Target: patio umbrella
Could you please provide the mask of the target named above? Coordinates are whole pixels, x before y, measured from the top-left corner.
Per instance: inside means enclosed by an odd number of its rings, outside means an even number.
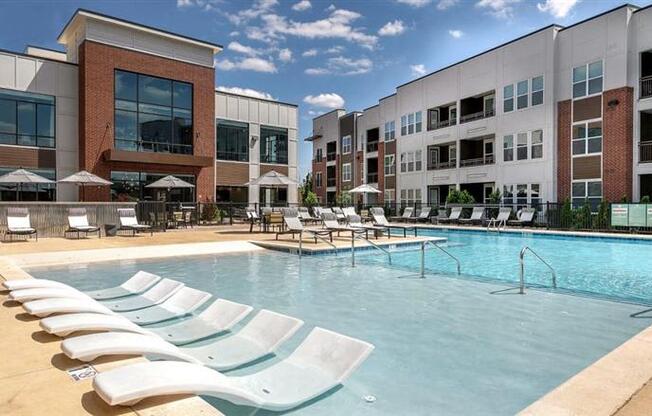
[[[367,184],[363,184],[363,185],[358,186],[348,191],[350,193],[368,194],[366,193],[378,194],[382,192],[378,190],[378,189],[372,186]]]
[[[20,191],[22,187],[22,184],[41,184],[56,183],[51,180],[24,169],[19,169],[1,176],[0,177],[0,183],[7,183],[16,184],[17,186],[16,190],[17,200],[20,200]]]
[[[72,183],[76,184],[81,187],[82,193],[82,200],[84,200],[85,188],[87,186],[107,186],[113,184],[111,182],[91,173],[90,173],[85,170],[81,171],[73,174],[58,181],[60,183]]]
[[[281,187],[291,185],[300,185],[297,181],[287,176],[272,170],[245,184],[246,185],[256,185],[264,187]]]
[[[169,195],[171,189],[189,188],[193,188],[196,186],[171,175],[165,177],[145,186],[145,187],[150,188],[157,188],[166,189]]]

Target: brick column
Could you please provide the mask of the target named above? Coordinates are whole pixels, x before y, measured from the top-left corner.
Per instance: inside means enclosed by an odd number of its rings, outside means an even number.
[[[633,144],[633,90],[630,86],[603,92],[603,139],[602,143],[603,161],[603,195],[605,199],[611,202],[619,201],[625,195],[631,202],[632,196]]]
[[[557,133],[557,201],[562,202],[566,199],[571,197],[571,133],[572,129],[571,114],[571,100],[567,100],[558,102]]]

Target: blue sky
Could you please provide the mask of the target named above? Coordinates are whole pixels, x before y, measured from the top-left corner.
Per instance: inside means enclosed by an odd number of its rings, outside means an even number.
[[[349,110],[361,110],[377,103],[378,99],[394,92],[397,85],[552,23],[568,25],[622,4],[616,0],[356,0],[180,0],[158,1],[58,1],[0,0],[0,16],[4,17],[0,30],[0,49],[22,51],[27,43],[58,49],[56,37],[75,10],[81,7],[224,45],[225,50],[217,56],[216,86],[230,89],[250,89],[251,93],[299,104],[300,140],[311,134],[311,118],[332,108],[343,107]],[[310,144],[300,141],[300,170],[302,177],[310,168]],[[650,1],[637,4],[644,7]]]

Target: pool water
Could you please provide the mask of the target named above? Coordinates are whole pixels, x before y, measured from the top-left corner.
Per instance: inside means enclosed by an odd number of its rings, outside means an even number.
[[[189,286],[211,292],[216,296],[298,317],[306,322],[303,328],[279,350],[278,357],[229,373],[235,375],[255,372],[288,355],[316,325],[373,343],[377,348],[341,388],[289,413],[296,415],[513,415],[650,324],[650,319],[629,317],[645,308],[638,305],[536,290],[520,296],[504,289],[514,285],[433,275],[425,279],[405,278],[414,275],[411,262],[416,253],[398,255],[405,267],[390,267],[372,260],[379,256],[371,254],[357,256],[361,262],[353,269],[347,256],[305,256],[301,259],[291,254],[258,252],[254,253],[140,261],[95,263],[91,265],[29,270],[34,276],[59,280],[81,289],[114,286],[140,269],[183,281]],[[463,263],[463,270],[480,272],[485,268],[511,273],[514,261],[511,251],[520,244],[506,243],[501,238],[447,234],[458,253],[466,250],[463,245],[480,241],[491,245],[470,250],[477,264]],[[205,398],[226,415],[264,415],[268,413],[211,398]],[[578,265],[559,271],[562,282],[582,282],[586,277],[575,278],[572,269],[582,276],[589,275]],[[447,260],[429,253],[428,266],[435,270],[448,270]],[[555,244],[571,244],[557,241],[540,246],[536,239],[524,241],[547,254]],[[579,242],[576,250],[565,250],[570,259],[578,252],[589,255],[584,242]],[[555,256],[551,261],[560,267],[563,256]],[[497,260],[498,253],[503,253],[510,261]],[[374,396],[375,402],[367,402],[364,396]],[[625,246],[641,253],[636,245]],[[533,266],[527,274],[537,275]]]

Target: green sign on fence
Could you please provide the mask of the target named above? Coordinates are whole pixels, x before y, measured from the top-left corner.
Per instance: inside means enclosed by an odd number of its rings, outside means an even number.
[[[611,204],[611,225],[618,227],[635,227],[639,228],[644,227],[652,227],[652,204]]]
[[[647,204],[629,204],[629,214],[628,225],[631,227],[647,227]]]
[[[629,204],[611,204],[611,226],[618,226],[627,227],[628,225],[629,209]]]

